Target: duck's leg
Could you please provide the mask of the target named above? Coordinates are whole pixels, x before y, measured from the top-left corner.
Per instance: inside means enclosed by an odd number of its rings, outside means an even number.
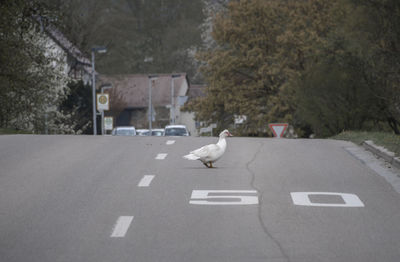
[[[213,168],[212,163],[213,162],[209,162],[210,168]]]
[[[208,164],[205,162],[203,162],[204,165],[208,168],[209,168]]]

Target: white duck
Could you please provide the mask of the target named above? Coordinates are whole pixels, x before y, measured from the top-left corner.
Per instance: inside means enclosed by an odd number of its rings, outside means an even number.
[[[202,147],[198,149],[191,151],[188,155],[182,156],[186,159],[191,160],[200,160],[203,164],[209,168],[213,168],[212,164],[220,158],[221,158],[224,153],[226,149],[227,144],[225,138],[228,136],[232,136],[230,132],[226,129],[220,133],[219,138],[217,144],[210,144]]]

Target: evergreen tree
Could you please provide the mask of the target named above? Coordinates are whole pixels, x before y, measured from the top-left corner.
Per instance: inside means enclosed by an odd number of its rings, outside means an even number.
[[[191,76],[195,76],[197,68],[193,58],[194,51],[201,43],[201,25],[204,19],[202,0],[187,1],[183,0],[154,0],[150,1],[134,0],[89,0],[84,2],[77,0],[58,0],[59,11],[63,13],[61,23],[65,34],[83,51],[89,55],[92,46],[98,45],[107,46],[107,54],[96,62],[96,68],[99,72],[109,74],[155,73],[174,72],[186,72]]]

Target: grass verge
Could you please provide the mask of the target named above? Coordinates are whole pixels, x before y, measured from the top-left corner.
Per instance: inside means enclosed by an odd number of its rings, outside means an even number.
[[[8,128],[0,128],[0,135],[4,135],[17,134],[33,134],[30,132],[21,130],[17,130]]]
[[[341,140],[351,141],[359,145],[364,141],[368,140],[372,140],[376,145],[382,146],[389,150],[389,151],[394,152],[396,156],[400,156],[400,136],[392,133],[382,132],[376,132],[356,131],[345,131],[331,138]]]

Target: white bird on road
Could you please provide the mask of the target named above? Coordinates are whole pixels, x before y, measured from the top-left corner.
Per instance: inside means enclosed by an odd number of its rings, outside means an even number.
[[[212,164],[220,158],[221,158],[224,153],[226,149],[227,143],[225,138],[229,136],[232,136],[230,132],[226,129],[220,133],[219,138],[217,144],[210,144],[202,147],[198,149],[192,151],[187,155],[186,155],[182,157],[189,160],[200,160],[203,164],[209,168],[213,168]]]

